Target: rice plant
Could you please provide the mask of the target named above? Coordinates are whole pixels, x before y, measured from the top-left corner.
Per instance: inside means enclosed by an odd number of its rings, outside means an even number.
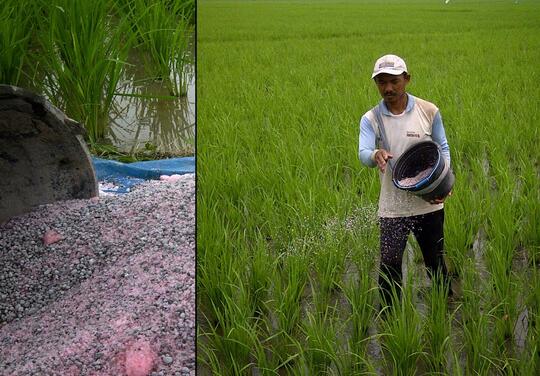
[[[319,312],[324,312],[326,307],[331,303],[332,293],[339,288],[340,283],[344,269],[345,254],[335,240],[329,241],[326,239],[323,243],[321,248],[316,250],[312,254],[316,278],[312,279],[311,284],[316,305]]]
[[[305,335],[306,341],[304,352],[307,359],[308,370],[316,374],[328,374],[331,364],[339,370],[343,369],[339,354],[340,350],[339,339],[335,336],[337,324],[333,316],[333,312],[335,312],[335,308],[329,307],[323,313],[315,312],[316,313],[307,312],[306,320],[302,325],[302,331]]]
[[[483,210],[487,205],[488,199],[484,192],[485,182],[482,171],[481,164],[478,160],[467,161],[471,164],[470,170],[460,171],[456,171],[457,179],[471,180],[471,186],[456,184],[453,193],[461,198],[445,208],[445,247],[447,258],[449,262],[448,268],[454,275],[462,275],[462,267],[466,258],[470,256],[473,246],[475,238],[482,225],[485,221],[486,214]],[[476,215],[468,217],[462,214],[470,211],[476,213]],[[459,155],[454,157],[458,159]]]
[[[220,368],[224,374],[244,374],[247,369],[252,366],[250,356],[254,347],[258,345],[257,333],[258,331],[258,320],[254,318],[252,309],[249,303],[249,291],[243,283],[238,279],[233,282],[240,282],[232,288],[232,294],[224,296],[224,300],[219,307],[214,307],[214,311],[217,319],[215,325],[210,324],[210,330],[207,336],[209,343],[220,356],[220,361],[219,366],[215,363],[215,359],[208,363],[212,368]]]
[[[536,374],[540,372],[540,271],[534,268],[526,285],[528,288],[526,303],[527,307],[527,333],[526,344],[520,357],[520,361],[518,367],[522,374]]]
[[[357,281],[351,281],[349,284],[345,285],[344,294],[351,308],[351,314],[350,319],[352,326],[352,332],[350,340],[350,346],[352,350],[358,349],[363,340],[367,338],[368,330],[373,323],[374,314],[375,309],[374,305],[375,297],[377,292],[373,280],[369,274],[364,273],[360,273]]]
[[[283,274],[279,273],[273,278],[275,284],[273,290],[273,299],[275,306],[275,313],[279,329],[288,334],[293,334],[297,328],[301,318],[301,301],[308,279],[308,269],[306,263],[306,259],[301,255],[289,255],[284,262]]]
[[[426,327],[425,346],[429,365],[432,372],[443,373],[448,367],[447,363],[448,355],[451,343],[451,327],[452,317],[448,312],[448,285],[444,283],[439,275],[435,275],[430,293],[428,298],[429,304],[429,312],[426,318]]]
[[[350,326],[350,334],[348,340],[349,352],[353,358],[351,368],[357,371],[362,371],[366,363],[365,356],[361,356],[366,352],[368,341],[370,340],[369,329],[374,326],[374,321],[376,313],[376,302],[378,294],[378,286],[373,272],[376,262],[373,254],[372,243],[368,236],[360,245],[352,246],[352,253],[351,260],[356,268],[349,280],[344,280],[343,295],[350,307],[350,314],[348,318],[348,323]],[[359,224],[365,228],[370,228],[371,224],[365,222],[366,217],[364,217]],[[353,234],[357,235],[358,227],[354,226]],[[355,243],[358,243],[358,238],[354,237]]]
[[[467,364],[466,369],[470,372],[475,372],[479,375],[488,375],[491,369],[492,348],[488,332],[490,324],[490,314],[485,310],[480,291],[476,291],[478,287],[482,288],[478,283],[478,275],[474,267],[474,263],[469,260],[464,267],[463,282],[463,302],[461,306],[463,338]]]
[[[142,51],[149,76],[161,81],[168,87],[171,95],[180,96],[186,96],[187,90],[188,74],[187,65],[193,61],[188,48],[193,31],[193,27],[190,22],[194,8],[192,2],[181,0],[161,0],[157,1],[141,0],[116,0],[122,13],[129,21],[138,41],[137,47]]]
[[[513,339],[515,323],[517,319],[518,308],[518,301],[517,303],[518,293],[517,286],[513,272],[511,272],[511,265],[508,265],[508,260],[501,250],[489,247],[486,254],[489,262],[491,273],[493,301],[494,305],[493,314],[495,321],[495,331],[494,335],[495,341],[498,345],[499,352],[504,353],[508,341]]]
[[[250,291],[250,297],[252,309],[258,314],[263,314],[267,306],[266,304],[270,287],[273,268],[271,257],[266,251],[263,245],[258,246],[260,247],[255,248],[254,253],[251,257],[251,262],[246,271],[248,275],[246,277]]]
[[[19,85],[23,78],[23,68],[25,64],[30,64],[31,59],[29,58],[30,52],[31,38],[33,31],[34,20],[33,5],[14,0],[4,0],[0,5],[0,83],[4,84]]]
[[[375,313],[374,301],[377,294],[376,287],[373,286],[374,282],[370,275],[364,271],[361,271],[358,276],[357,281],[352,281],[345,285],[343,289],[344,294],[350,306],[351,312],[348,320],[351,327],[351,332],[348,341],[348,350],[350,358],[349,369],[354,372],[365,372],[369,362],[367,359],[367,344],[370,339],[368,332],[374,321]]]
[[[90,143],[95,143],[103,139],[108,122],[108,116],[120,77],[122,67],[125,63],[132,40],[122,19],[114,20],[110,17],[110,0],[83,1],[55,0],[49,9],[48,22],[39,37],[42,48],[42,56],[37,57],[43,66],[45,78],[42,88],[50,100],[70,117],[75,119],[85,125]]]
[[[382,343],[382,347],[387,351],[387,358],[389,358],[393,375],[413,375],[417,373],[417,364],[425,355],[423,343],[424,328],[423,319],[413,303],[412,279],[409,279],[409,283],[401,291],[401,299],[396,289],[393,288],[392,295],[392,304],[381,311],[381,326],[383,334]]]

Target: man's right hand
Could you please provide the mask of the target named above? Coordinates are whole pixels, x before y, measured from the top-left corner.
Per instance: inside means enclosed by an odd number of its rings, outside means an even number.
[[[385,171],[388,159],[394,158],[393,157],[393,155],[384,149],[378,149],[375,153],[373,157],[373,158],[381,172],[384,173]]]

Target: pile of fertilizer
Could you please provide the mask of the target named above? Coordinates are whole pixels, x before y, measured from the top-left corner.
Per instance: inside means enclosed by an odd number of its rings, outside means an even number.
[[[408,187],[413,186],[415,185],[428,176],[429,176],[433,169],[434,168],[430,167],[418,173],[416,176],[412,177],[404,178],[400,180],[399,181],[400,186],[404,187]]]
[[[170,181],[149,181],[137,186],[130,193],[85,200],[75,200],[40,206],[30,213],[13,218],[0,226],[0,373],[7,375],[125,375],[129,376],[158,375],[195,375],[195,189],[194,174]]]

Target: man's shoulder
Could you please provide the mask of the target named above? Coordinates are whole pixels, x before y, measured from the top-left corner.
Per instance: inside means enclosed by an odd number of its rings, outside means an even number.
[[[433,103],[424,99],[414,96],[415,104],[417,106],[425,113],[430,115],[433,116],[439,111],[439,108]]]
[[[377,104],[364,113],[365,114],[361,117],[364,118],[365,118],[371,122],[374,120],[375,116],[375,115],[374,111],[379,107],[380,103],[377,103]]]

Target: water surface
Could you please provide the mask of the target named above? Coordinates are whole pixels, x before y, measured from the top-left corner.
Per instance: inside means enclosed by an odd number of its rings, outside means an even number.
[[[146,78],[149,77],[139,56],[133,55],[129,58],[130,64],[126,66],[117,92],[127,94],[126,96],[117,96],[110,114],[109,126],[106,137],[119,151],[129,153],[152,148],[161,153],[177,155],[194,154],[195,120],[195,81],[194,66],[190,65],[186,67],[185,77],[188,83],[187,88],[187,95],[179,97],[172,97],[167,87],[163,82]]]

